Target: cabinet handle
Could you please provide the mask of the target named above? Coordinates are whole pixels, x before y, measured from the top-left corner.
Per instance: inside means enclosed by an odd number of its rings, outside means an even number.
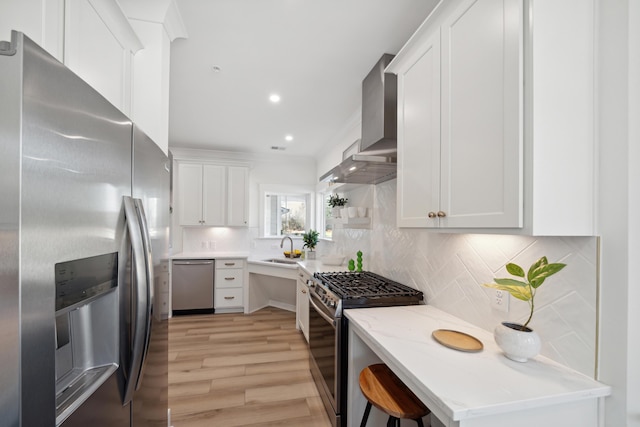
[[[302,293],[305,294],[308,292],[305,290],[301,290]]]
[[[223,265],[228,266],[233,266],[236,264],[232,262],[228,262]]]
[[[431,218],[435,218],[437,216],[435,212],[430,211],[429,213],[428,211],[428,217]]]
[[[225,277],[225,280],[229,281],[234,280],[235,280],[235,277]]]
[[[234,296],[225,296],[224,299],[227,300],[231,300],[235,298]]]
[[[440,218],[446,217],[446,213],[442,211],[438,211],[437,216]]]

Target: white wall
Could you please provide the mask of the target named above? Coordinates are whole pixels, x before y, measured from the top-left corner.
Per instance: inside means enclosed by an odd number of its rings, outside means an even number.
[[[638,118],[640,114],[640,67],[639,63],[640,41],[640,6],[636,0],[600,0],[598,22],[599,37],[598,128],[600,170],[599,187],[599,222],[602,238],[602,259],[601,284],[602,294],[600,324],[600,380],[614,387],[613,395],[606,400],[606,426],[640,426],[640,336],[638,332],[640,295],[636,269],[640,258],[640,179],[638,167],[640,163]]]

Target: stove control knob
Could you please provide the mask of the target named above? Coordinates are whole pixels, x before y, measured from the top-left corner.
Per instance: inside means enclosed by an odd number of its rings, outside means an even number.
[[[330,308],[335,308],[336,306],[336,305],[335,301],[330,301],[328,304]]]

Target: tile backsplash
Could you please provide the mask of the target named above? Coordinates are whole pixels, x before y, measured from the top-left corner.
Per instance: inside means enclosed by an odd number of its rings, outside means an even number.
[[[509,320],[523,322],[528,316],[528,304],[509,296],[509,313],[502,313],[491,308],[490,297],[496,291],[480,286],[496,277],[509,277],[504,267],[510,261],[526,268],[544,254],[552,262],[563,262],[568,265],[565,269],[545,282],[536,296],[536,310],[530,326],[539,333],[543,342],[542,354],[589,376],[594,376],[596,359],[597,251],[597,237],[533,237],[529,236],[450,234],[420,229],[400,229],[396,227],[396,181],[392,180],[375,186],[372,230],[338,229],[334,231],[334,245],[322,245],[321,250],[344,254],[349,258],[354,258],[357,251],[362,250],[364,254],[364,268],[423,291],[428,303],[491,332],[500,321]]]
[[[423,291],[428,303],[489,331],[502,320],[524,321],[528,315],[528,304],[510,297],[508,314],[491,309],[490,298],[494,291],[480,285],[497,277],[509,277],[504,267],[509,262],[514,262],[526,268],[541,256],[546,255],[550,262],[565,262],[567,267],[543,285],[536,297],[536,310],[531,325],[540,335],[543,342],[542,354],[589,376],[594,377],[596,358],[597,254],[597,237],[539,237],[508,235],[451,234],[422,229],[396,228],[396,181],[392,180],[375,186],[372,199],[372,213],[373,225],[371,229],[335,229],[333,242],[320,241],[317,254],[340,253],[355,259],[357,250],[363,251],[364,268]],[[246,251],[255,256],[281,256],[280,239],[260,239],[258,227],[243,228],[184,228],[183,233],[184,252],[215,251]],[[301,248],[302,242],[296,239],[294,248]]]

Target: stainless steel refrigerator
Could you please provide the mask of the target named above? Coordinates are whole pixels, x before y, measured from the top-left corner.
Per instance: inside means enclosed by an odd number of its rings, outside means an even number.
[[[136,125],[76,75],[21,33],[12,32],[11,40],[0,43],[0,323],[0,426],[167,426],[167,322],[153,307],[163,263],[167,263],[169,226],[169,164],[166,156]]]

